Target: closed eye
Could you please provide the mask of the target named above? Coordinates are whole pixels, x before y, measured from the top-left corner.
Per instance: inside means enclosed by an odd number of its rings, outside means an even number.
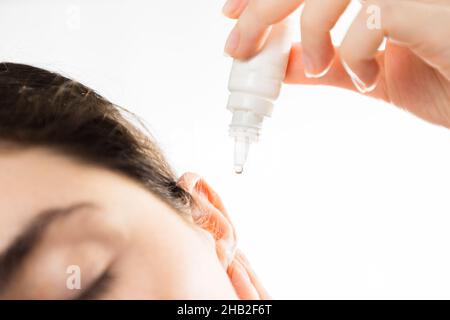
[[[93,300],[97,299],[103,295],[108,289],[110,287],[113,280],[113,276],[109,270],[107,270],[99,277],[85,290],[78,296],[74,299],[77,300]]]

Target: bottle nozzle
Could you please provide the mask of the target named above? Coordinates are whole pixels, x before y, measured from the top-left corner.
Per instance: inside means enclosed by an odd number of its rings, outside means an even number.
[[[234,169],[236,174],[240,174],[243,173],[243,166],[241,165],[235,165]]]
[[[239,138],[241,137],[236,137],[235,140],[234,161],[234,165],[235,173],[240,174],[244,171],[243,170],[248,155],[250,144],[251,143],[249,138],[247,137]]]

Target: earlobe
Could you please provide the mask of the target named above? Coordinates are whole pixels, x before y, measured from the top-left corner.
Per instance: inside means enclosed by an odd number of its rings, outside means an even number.
[[[223,204],[217,193],[199,176],[193,173],[185,173],[178,181],[178,185],[191,194],[195,204],[195,208],[193,208],[192,215],[194,221],[197,225],[210,233],[214,238],[216,242],[216,250],[219,260],[227,270],[235,254],[237,240],[234,228],[231,222]]]

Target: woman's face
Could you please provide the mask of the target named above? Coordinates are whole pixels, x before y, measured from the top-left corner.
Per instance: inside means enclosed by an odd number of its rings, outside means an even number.
[[[101,167],[85,164],[46,148],[27,148],[0,152],[0,299],[61,299],[86,298],[123,299],[235,299],[236,294],[216,251],[216,240],[211,233],[183,217],[133,180]]]

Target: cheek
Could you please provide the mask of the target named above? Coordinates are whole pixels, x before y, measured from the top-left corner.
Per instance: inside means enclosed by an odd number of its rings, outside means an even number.
[[[161,224],[156,232],[145,231],[142,235],[138,233],[133,244],[117,259],[113,270],[115,281],[107,298],[122,299],[120,298],[135,299],[237,299],[234,290],[224,269],[218,260],[213,242],[188,224],[175,222],[166,228]]]

